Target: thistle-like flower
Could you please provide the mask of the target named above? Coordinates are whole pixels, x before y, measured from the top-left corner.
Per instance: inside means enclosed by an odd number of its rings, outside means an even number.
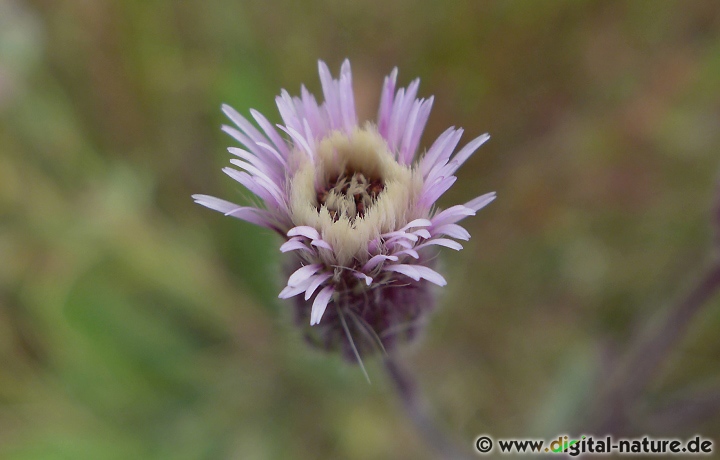
[[[284,123],[277,125],[286,138],[258,111],[250,111],[260,130],[227,104],[221,109],[237,127],[223,126],[223,130],[246,148],[229,147],[229,152],[237,157],[229,161],[239,169],[226,167],[222,170],[262,200],[264,207],[240,206],[211,196],[193,195],[195,202],[228,215],[277,231],[285,240],[279,251],[294,253],[286,286],[278,296],[283,299],[296,297],[296,317],[305,327],[306,335],[311,342],[326,349],[340,349],[349,357],[394,346],[398,339],[414,337],[424,314],[434,306],[429,282],[443,287],[447,282],[433,267],[439,245],[459,251],[462,247],[456,240],[469,240],[470,234],[456,223],[473,214],[496,198],[494,193],[486,193],[464,204],[440,210],[434,204],[455,182],[454,172],[490,137],[486,134],[474,139],[453,155],[463,129],[448,128],[422,156],[417,149],[434,99],[416,99],[419,79],[396,91],[397,68],[384,80],[377,123],[358,124],[354,102],[350,65],[347,59],[342,65],[339,79],[333,79],[325,63],[319,61],[319,72],[325,102],[319,105],[303,85],[300,97],[291,97],[285,89],[275,100]]]

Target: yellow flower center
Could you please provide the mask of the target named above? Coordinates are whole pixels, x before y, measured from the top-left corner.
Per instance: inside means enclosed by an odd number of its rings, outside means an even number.
[[[394,231],[418,217],[415,204],[422,186],[421,176],[410,167],[399,164],[374,126],[369,125],[364,128],[357,128],[350,135],[336,131],[331,133],[317,144],[314,161],[310,160],[305,152],[295,151],[292,159],[297,168],[290,182],[290,208],[293,224],[311,226],[319,231],[323,239],[332,246],[338,263],[347,263],[354,258],[361,260],[367,257],[367,243],[383,233]]]

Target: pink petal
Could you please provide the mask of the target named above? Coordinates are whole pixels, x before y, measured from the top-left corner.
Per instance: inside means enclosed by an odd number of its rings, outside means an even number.
[[[284,299],[290,298],[295,296],[305,291],[308,287],[312,279],[309,279],[297,286],[287,286],[282,290],[278,296],[279,298]]]
[[[391,232],[381,235],[387,240],[393,240],[399,238],[404,238],[414,242],[418,240],[417,236],[410,233],[400,230],[398,231]]]
[[[212,196],[196,194],[191,196],[196,203],[214,210],[224,213],[225,215],[235,217],[266,228],[273,228],[270,223],[273,219],[272,215],[267,211],[251,207],[243,207],[227,201]]]
[[[357,124],[352,84],[352,75],[349,60],[345,59],[341,67],[341,73],[338,87],[339,99],[344,127],[346,132],[350,133]]]
[[[269,163],[273,162],[277,159],[267,154],[269,153],[264,150],[259,148],[257,143],[253,141],[248,137],[244,134],[238,130],[232,127],[224,124],[221,128],[223,132],[227,133],[229,135],[245,146],[249,151],[261,158],[265,161]]]
[[[431,235],[428,230],[424,229],[419,229],[414,231],[411,233],[420,237],[427,239],[431,238]]]
[[[467,206],[461,205],[456,205],[439,213],[432,218],[433,225],[438,226],[449,223],[455,223],[465,218],[466,217],[475,215],[475,211]]]
[[[239,159],[230,159],[230,163],[243,169],[255,177],[262,179],[269,184],[272,184],[272,187],[279,193],[281,193],[280,189],[274,180],[269,177],[266,173],[262,171],[258,168],[250,163]]]
[[[308,226],[296,226],[291,229],[287,232],[287,236],[293,237],[294,236],[304,236],[312,240],[319,239],[320,235],[316,229],[312,227]]]
[[[454,184],[457,179],[456,175],[443,178],[434,185],[427,190],[423,192],[420,201],[424,206],[430,206],[437,201],[437,199],[441,196]]]
[[[421,101],[415,101],[409,114],[407,119],[404,122],[405,126],[398,154],[398,162],[401,164],[408,164],[407,158],[409,155],[408,150],[409,138],[413,133],[420,108]]]
[[[321,239],[316,239],[311,242],[311,245],[318,247],[324,248],[329,250],[333,250],[329,243]]]
[[[302,267],[296,270],[289,278],[287,284],[288,286],[293,287],[298,286],[309,278],[322,268],[323,264],[311,264]]]
[[[395,256],[406,254],[416,259],[419,259],[419,254],[413,249],[407,249],[394,253]]]
[[[430,220],[420,218],[422,219],[416,219],[412,221],[399,230],[400,231],[405,231],[411,228],[422,227],[428,227],[432,225],[433,224]]]
[[[291,239],[284,243],[280,247],[280,251],[284,253],[295,250],[304,250],[312,253],[312,249],[308,248],[304,241],[300,238],[296,237]]]
[[[254,142],[263,142],[267,140],[252,124],[235,110],[227,104],[223,104],[221,108],[224,113]]]
[[[409,277],[416,281],[419,281],[421,277],[420,273],[415,267],[405,264],[393,264],[383,268],[384,271],[395,272],[400,273]]]
[[[414,156],[431,110],[434,99],[435,98],[431,97],[427,100],[419,100],[415,102],[409,119],[407,123],[407,127],[403,136],[401,149],[399,157],[402,164],[410,164]]]
[[[462,227],[456,224],[447,224],[434,228],[432,231],[433,235],[445,235],[449,236],[453,238],[464,240],[466,241],[470,239],[470,234]]]
[[[470,201],[463,206],[477,211],[485,206],[491,202],[496,198],[496,192],[491,192],[480,196]]]
[[[420,171],[425,179],[432,169],[438,164],[444,164],[450,156],[458,143],[463,133],[462,129],[455,129],[451,127],[441,134],[428,151],[420,160]]]
[[[315,138],[307,119],[303,119],[303,125],[305,138],[308,142],[309,147],[312,149],[312,153],[316,151],[316,147]]]
[[[419,273],[421,278],[425,279],[428,281],[440,286],[446,286],[447,282],[440,274],[433,270],[427,267],[420,265],[415,266],[415,268]]]
[[[384,255],[380,254],[372,257],[363,265],[362,270],[366,272],[374,269],[378,265],[382,262],[386,260],[397,261],[398,257],[390,255]]]
[[[233,147],[228,147],[228,152],[245,160],[262,172],[272,178],[273,182],[276,183],[280,182],[284,175],[284,171],[269,164],[259,157],[244,149]]]
[[[319,323],[330,300],[334,292],[334,286],[327,286],[322,289],[316,297],[313,303],[311,311],[311,319],[310,324],[311,326]]]
[[[261,113],[253,109],[250,110],[252,116],[268,137],[280,153],[282,153],[286,158],[289,154],[289,150],[286,143],[273,126]]]
[[[397,137],[399,112],[398,107],[401,103],[404,97],[405,89],[401,87],[396,93],[391,110],[387,131],[387,135],[385,138],[393,154],[396,150],[397,142]]]
[[[313,133],[313,136],[317,138],[323,137],[327,130],[326,124],[315,98],[303,85],[301,88],[301,99],[305,117]]]
[[[326,273],[322,273],[311,277],[311,281],[305,292],[304,300],[308,300],[320,285],[332,277],[332,274]]]
[[[394,249],[396,245],[404,248],[407,249],[411,249],[414,245],[414,243],[410,241],[403,239],[396,238],[391,240],[390,240],[385,243],[386,247]]]
[[[447,247],[458,251],[463,248],[461,244],[453,240],[448,239],[444,238],[434,238],[436,239],[429,240],[415,247],[415,249],[421,249],[427,246],[433,245],[437,245]]]
[[[385,76],[381,97],[378,116],[378,132],[383,138],[388,139],[388,133],[393,104],[398,69],[394,68],[386,78]]]
[[[308,140],[303,137],[303,135],[293,128],[288,126],[277,125],[280,129],[287,133],[293,140],[308,156],[310,160],[314,162],[315,160],[313,153],[313,151],[310,147]]]
[[[292,127],[298,129],[300,128],[300,120],[294,103],[292,98],[286,90],[282,90],[281,95],[276,97],[275,101],[283,121],[287,127]]]
[[[256,177],[254,177],[243,171],[238,171],[230,167],[226,167],[221,170],[229,176],[244,186],[253,193],[262,199],[268,205],[273,204],[277,206],[281,206],[283,202],[282,197],[278,196],[277,191],[272,189],[267,183]]]
[[[359,279],[364,279],[365,281],[367,286],[368,286],[372,283],[373,279],[372,277],[368,276],[363,273],[359,272],[353,272],[353,276]]]
[[[318,61],[318,69],[325,101],[325,105],[328,112],[332,129],[336,129],[340,128],[339,123],[342,120],[340,100],[336,83],[335,83],[327,66],[323,61]]]
[[[397,152],[398,147],[407,126],[405,124],[409,118],[410,112],[416,96],[420,81],[415,78],[406,89],[402,88],[398,91],[393,104],[391,122],[387,139],[390,147],[393,152]]]
[[[454,169],[450,173],[454,173],[478,148],[490,139],[490,136],[486,133],[468,143],[464,148],[453,157],[453,161],[457,163]]]
[[[284,172],[287,165],[285,158],[283,158],[277,150],[268,144],[263,142],[259,142],[255,144],[265,152],[270,153],[271,157],[276,161],[276,163],[282,167]]]

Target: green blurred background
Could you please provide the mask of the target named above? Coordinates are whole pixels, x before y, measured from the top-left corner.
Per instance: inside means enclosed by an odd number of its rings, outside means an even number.
[[[449,125],[465,127],[465,141],[487,131],[494,137],[460,170],[458,183],[440,201],[446,207],[496,189],[499,199],[465,224],[473,238],[460,253],[445,251],[442,270],[449,282],[423,340],[403,350],[401,357],[419,380],[430,409],[446,430],[469,447],[479,433],[510,437],[571,435],[609,361],[626,348],[629,338],[690,287],[711,257],[710,213],[720,161],[720,5],[714,1],[456,1],[126,1],[0,0],[0,459],[413,459],[434,457],[407,422],[377,360],[367,363],[372,386],[357,367],[306,348],[292,323],[288,304],[275,299],[282,286],[276,237],[269,232],[196,206],[189,195],[201,192],[239,201],[248,194],[220,171],[234,142],[220,132],[223,101],[245,114],[254,107],[279,123],[274,97],[283,87],[298,95],[301,82],[318,93],[317,58],[326,60],[335,74],[343,57],[352,60],[357,105],[363,118],[375,117],[382,77],[398,65],[401,85],[421,76],[421,96],[437,96],[423,142],[426,147]],[[648,414],[675,396],[720,387],[720,303],[716,298],[699,316],[642,398]],[[697,432],[720,441],[719,416],[672,428],[650,415],[638,418],[637,429],[648,434],[686,436]]]

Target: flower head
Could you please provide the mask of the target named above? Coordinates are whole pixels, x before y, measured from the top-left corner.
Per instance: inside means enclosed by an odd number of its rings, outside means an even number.
[[[339,79],[333,79],[325,63],[318,62],[324,100],[321,104],[302,86],[300,97],[291,97],[284,89],[275,100],[284,123],[275,127],[258,111],[250,111],[260,130],[227,104],[221,109],[237,127],[223,126],[223,130],[246,147],[228,149],[236,158],[229,160],[236,168],[226,167],[222,170],[262,200],[263,207],[240,206],[211,196],[193,195],[196,202],[214,210],[277,231],[285,240],[279,250],[294,254],[288,273],[287,286],[278,294],[281,299],[296,297],[296,317],[312,327],[305,330],[312,343],[328,349],[340,348],[350,356],[392,346],[401,338],[414,337],[420,319],[433,305],[429,283],[444,286],[447,280],[432,268],[438,246],[461,250],[460,240],[469,240],[470,234],[456,223],[473,214],[496,198],[492,192],[441,211],[434,204],[455,182],[454,172],[490,137],[486,134],[474,139],[454,154],[463,129],[448,128],[423,155],[418,153],[419,142],[434,99],[416,99],[419,83],[416,78],[407,88],[396,89],[397,68],[384,80],[377,123],[358,124],[354,103],[350,65],[347,59],[342,65]]]

